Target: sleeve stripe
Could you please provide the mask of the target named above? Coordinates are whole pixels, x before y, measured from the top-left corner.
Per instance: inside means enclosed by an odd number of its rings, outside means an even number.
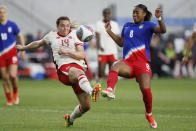
[[[76,47],[78,45],[83,46],[83,43],[75,43]]]

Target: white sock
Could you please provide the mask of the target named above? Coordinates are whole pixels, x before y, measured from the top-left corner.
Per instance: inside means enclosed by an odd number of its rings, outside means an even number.
[[[92,95],[92,92],[93,90],[86,76],[84,75],[86,74],[81,74],[78,78],[78,82],[81,89],[87,93],[91,95]]]
[[[70,116],[70,120],[69,118],[70,122],[73,122],[76,118],[81,117],[83,113],[81,112],[80,105],[77,105],[74,110]]]

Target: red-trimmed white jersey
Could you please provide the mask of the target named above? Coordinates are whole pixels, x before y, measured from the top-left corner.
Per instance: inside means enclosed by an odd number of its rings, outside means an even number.
[[[114,41],[108,34],[105,29],[105,24],[103,20],[101,20],[97,22],[96,25],[96,32],[100,34],[100,45],[104,50],[105,51],[98,50],[98,54],[101,55],[108,55],[115,54],[117,57],[117,45]],[[111,20],[110,22],[111,28],[111,29],[116,35],[120,35],[120,28],[118,24],[117,23],[117,22]]]
[[[60,56],[58,53],[59,49],[62,48],[65,50],[67,50],[75,52],[76,50],[76,46],[80,45],[83,46],[83,42],[82,42],[78,39],[76,35],[76,31],[72,29],[68,35],[64,37],[57,34],[59,33],[52,31],[45,35],[43,39],[48,45],[50,45],[53,54],[54,62],[57,66],[58,70],[62,65],[66,64],[75,63],[85,68],[87,67],[84,60],[79,60],[75,59],[68,55],[61,54]]]

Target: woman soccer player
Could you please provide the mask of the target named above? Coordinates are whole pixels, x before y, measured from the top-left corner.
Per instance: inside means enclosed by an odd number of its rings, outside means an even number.
[[[149,123],[152,128],[156,128],[157,124],[152,115],[152,96],[150,86],[151,75],[150,58],[150,44],[153,33],[164,33],[166,32],[166,28],[164,23],[161,18],[162,12],[163,11],[159,8],[158,7],[155,11],[155,15],[158,20],[159,26],[150,21],[152,14],[148,10],[146,6],[141,4],[140,4],[136,6],[135,7],[133,11],[133,18],[134,22],[129,22],[125,24],[122,30],[121,37],[116,36],[111,30],[111,27],[109,23],[106,23],[105,27],[106,31],[115,42],[121,47],[123,47],[123,57],[124,59],[114,64],[110,70],[107,82],[107,89],[102,90],[102,95],[111,99],[115,98],[114,92],[113,92],[116,84],[118,80],[118,75],[121,76],[128,78],[133,77],[137,78],[136,79],[136,80],[139,84],[140,89],[143,95],[143,99],[145,106],[146,111],[145,116]]]
[[[193,32],[189,39],[189,43],[187,49],[186,48],[186,53],[182,60],[181,64],[183,65],[187,63],[189,58],[189,54],[193,47],[194,43],[196,39],[196,22],[193,28]]]
[[[38,41],[31,42],[31,43],[25,46],[22,46],[18,45],[17,48],[18,50],[22,51],[26,50],[35,49],[45,45],[49,45],[51,47],[55,64],[57,68],[57,71],[59,79],[63,84],[72,86],[73,89],[78,99],[80,104],[76,106],[74,110],[71,115],[65,114],[64,119],[65,117],[65,126],[68,127],[73,124],[74,120],[79,117],[81,116],[90,109],[91,103],[91,95],[93,99],[93,101],[97,101],[97,97],[100,89],[99,84],[96,85],[94,89],[92,89],[90,84],[84,72],[86,65],[84,61],[85,55],[83,46],[83,42],[79,41],[76,35],[76,31],[71,29],[70,19],[67,17],[62,16],[64,17],[59,17],[56,22],[57,28],[58,31],[52,32],[54,31],[49,32],[44,38]]]

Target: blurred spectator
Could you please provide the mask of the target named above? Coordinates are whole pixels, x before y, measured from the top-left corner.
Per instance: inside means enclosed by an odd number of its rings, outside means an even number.
[[[169,41],[166,46],[165,50],[164,51],[165,54],[168,59],[168,63],[164,63],[167,64],[169,69],[168,68],[168,72],[169,76],[173,76],[173,72],[176,59],[177,58],[176,53],[174,49],[174,43],[173,45],[172,41]]]
[[[155,77],[159,77],[168,76],[168,75],[164,68],[163,69],[163,65],[166,63],[169,63],[169,59],[167,58],[163,52],[162,53],[158,47],[158,43],[159,45],[160,40],[159,36],[155,35],[154,35],[151,42],[150,46],[151,58],[151,62],[152,76]]]

